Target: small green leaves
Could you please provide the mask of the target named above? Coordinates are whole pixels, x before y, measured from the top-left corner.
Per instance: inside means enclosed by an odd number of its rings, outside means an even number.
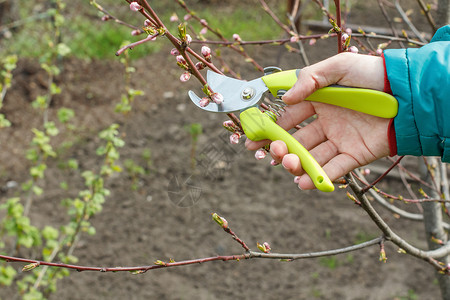
[[[156,265],[162,266],[166,266],[166,263],[160,260],[157,260],[153,263]]]
[[[223,229],[227,229],[228,227],[228,223],[226,219],[221,217],[216,213],[213,213],[212,216],[213,220],[220,225]]]
[[[265,242],[262,244],[261,245],[258,241],[257,244],[257,248],[261,251],[265,253],[269,253],[271,251],[271,247],[270,246],[267,242]]]
[[[22,268],[22,271],[25,272],[30,271],[39,266],[41,264],[38,262],[34,262],[36,263],[33,263],[26,265]]]

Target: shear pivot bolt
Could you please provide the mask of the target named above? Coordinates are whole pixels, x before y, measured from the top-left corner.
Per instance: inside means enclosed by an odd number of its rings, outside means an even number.
[[[250,100],[255,94],[255,90],[252,88],[248,87],[243,90],[241,95],[244,100]]]

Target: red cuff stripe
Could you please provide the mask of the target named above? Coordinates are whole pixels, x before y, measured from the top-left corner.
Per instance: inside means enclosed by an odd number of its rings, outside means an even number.
[[[392,95],[392,91],[391,89],[389,80],[387,75],[386,64],[384,54],[383,52],[381,56],[383,58],[384,72],[384,87],[383,92],[387,93]]]

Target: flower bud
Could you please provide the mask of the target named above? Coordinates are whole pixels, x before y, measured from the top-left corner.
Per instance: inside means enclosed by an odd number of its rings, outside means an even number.
[[[379,48],[376,50],[376,54],[379,56],[381,56],[383,54],[383,50],[380,48]]]
[[[207,21],[205,19],[201,19],[200,22],[201,25],[206,26],[208,25]]]
[[[223,229],[227,229],[228,227],[228,223],[226,219],[222,217],[220,217],[217,213],[213,213],[212,216],[213,220],[220,225]]]
[[[273,158],[270,163],[272,166],[276,166],[280,164],[277,162],[276,162]]]
[[[202,46],[201,50],[201,54],[206,58],[210,57],[211,55],[211,49],[207,46]]]
[[[295,43],[299,41],[299,37],[297,36],[293,36],[290,38],[290,42],[293,43]]]
[[[349,35],[345,33],[344,32],[341,36],[341,41],[344,42],[349,38]]]
[[[259,244],[257,241],[257,248],[261,251],[265,253],[269,253],[271,249],[269,244],[266,242],[262,243],[264,244]]]
[[[191,19],[193,17],[191,16],[193,15],[187,14],[184,16],[184,20],[187,21]]]
[[[241,36],[240,38],[239,34],[235,33],[234,35],[233,33],[233,39],[238,42],[242,41]]]
[[[309,41],[309,44],[310,46],[314,45],[317,41],[317,40],[313,38],[314,39],[310,39]]]
[[[230,136],[230,143],[233,144],[238,144],[239,142],[239,140],[241,136],[239,133],[236,132],[234,133]]]
[[[300,180],[300,176],[295,176],[294,179],[294,183],[299,184]]]
[[[359,51],[357,47],[356,46],[352,46],[350,47],[349,48],[349,52],[357,54]]]
[[[258,160],[264,159],[267,153],[265,153],[267,152],[261,149],[260,149],[256,151],[255,154],[255,158]]]
[[[348,35],[351,35],[352,33],[352,29],[350,28],[346,28],[345,31]]]
[[[202,70],[206,67],[205,66],[202,62],[197,62],[195,65],[196,69],[198,70]]]
[[[186,62],[185,58],[181,55],[177,55],[176,58],[177,62],[183,65],[187,64],[186,63]]]
[[[203,27],[200,31],[200,33],[199,31],[200,35],[205,35],[207,33],[208,29],[207,27]]]
[[[144,22],[144,26],[147,27],[152,25],[151,21],[148,19],[147,18]]]
[[[142,9],[142,6],[137,3],[139,2],[134,2],[136,1],[130,3],[130,9],[133,11],[138,11]]]
[[[108,15],[103,15],[101,19],[103,21],[107,21],[111,19],[112,18]]]
[[[188,34],[186,34],[186,44],[189,45],[190,45],[190,44],[192,41],[192,37]]]
[[[222,104],[224,100],[223,95],[219,93],[215,92],[217,93],[213,93],[211,96],[212,101],[216,103],[217,104]]]
[[[237,127],[232,120],[227,120],[223,122],[223,127],[233,133],[236,131]]]
[[[180,81],[182,82],[186,82],[190,79],[191,75],[191,73],[189,72],[184,72],[180,77]]]
[[[173,48],[170,53],[171,55],[176,56],[180,55],[180,53],[178,49],[174,48]]]
[[[139,30],[133,30],[131,33],[132,36],[137,36],[141,34],[141,31]]]
[[[173,13],[170,18],[170,22],[178,22],[179,20],[178,16],[174,13]]]
[[[204,97],[199,101],[199,105],[202,107],[206,107],[210,102],[210,99],[208,97]]]

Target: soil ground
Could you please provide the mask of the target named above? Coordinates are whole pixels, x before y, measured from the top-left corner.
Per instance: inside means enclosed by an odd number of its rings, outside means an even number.
[[[63,62],[64,72],[58,79],[64,93],[55,97],[49,117],[54,118],[57,108],[68,107],[75,110],[80,137],[62,156],[78,159],[81,170],[96,169],[101,162],[94,154],[100,142],[96,134],[113,122],[120,124],[120,131],[127,144],[121,151],[121,159],[132,159],[147,169],[148,174],[139,178],[137,191],[131,190],[132,180],[124,174],[110,179],[106,184],[111,192],[102,212],[92,219],[97,232],[94,236],[83,235],[75,251],[81,265],[112,266],[129,266],[150,265],[156,260],[181,260],[242,253],[242,249],[211,220],[211,213],[216,212],[225,217],[234,231],[255,250],[257,242],[269,242],[276,253],[302,253],[345,247],[361,240],[379,236],[380,232],[360,208],[347,198],[345,189],[328,194],[315,191],[299,191],[293,182],[293,178],[280,167],[270,167],[269,158],[257,162],[242,144],[231,146],[221,124],[227,118],[223,115],[206,113],[192,105],[186,93],[190,89],[200,92],[197,84],[192,80],[186,84],[179,83],[179,71],[174,65],[167,48],[159,53],[133,62],[138,71],[133,76],[133,87],[145,90],[146,96],[136,98],[132,112],[124,117],[112,112],[124,88],[122,66],[118,62],[67,60]],[[379,247],[374,247],[326,259],[310,259],[291,262],[256,259],[247,261],[217,262],[151,271],[138,276],[127,273],[113,273],[75,272],[58,283],[58,290],[50,299],[392,299],[411,296],[420,299],[438,299],[440,295],[435,279],[435,272],[428,264],[397,252],[397,248],[387,243],[387,263],[379,263]],[[2,130],[1,185],[5,187],[8,181],[22,182],[27,179],[28,163],[22,158],[32,136],[30,129],[42,123],[41,115],[31,108],[30,102],[45,90],[46,78],[37,61],[21,60],[14,74],[14,85],[7,97],[3,111],[13,124],[10,129]],[[52,161],[43,184],[45,194],[34,202],[30,219],[39,227],[49,224],[56,226],[68,221],[60,202],[63,198],[74,197],[83,184],[78,172],[68,172],[57,168],[59,161]],[[379,208],[384,218],[396,232],[415,245],[426,249],[422,224],[397,218]],[[279,52],[276,48],[249,48],[250,54],[266,65],[278,65],[286,69],[301,66],[298,56]],[[318,61],[336,53],[334,41],[320,41],[307,50],[312,62]],[[191,138],[186,128],[193,123],[200,123],[203,128],[196,150],[197,167],[194,172],[191,167]],[[232,64],[246,79],[260,76],[239,58],[230,58]],[[221,149],[220,155],[212,162],[200,159],[213,148]],[[390,179],[383,183],[386,189],[398,187],[397,179]],[[12,197],[18,190],[3,189],[2,198]],[[148,148],[151,152],[151,166],[141,156]],[[63,178],[69,182],[69,191],[62,190],[59,185]],[[10,289],[4,289],[4,300],[16,293]]]

